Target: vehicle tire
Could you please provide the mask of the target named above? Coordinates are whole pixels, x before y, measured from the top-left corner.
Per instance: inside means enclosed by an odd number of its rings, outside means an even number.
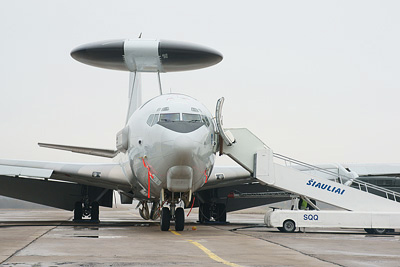
[[[183,231],[184,229],[185,217],[184,213],[184,209],[180,207],[181,208],[177,208],[175,212],[175,230],[178,231]]]
[[[369,234],[374,234],[374,229],[369,228],[365,228],[364,231]]]
[[[226,221],[226,216],[227,214],[226,209],[226,205],[224,204],[217,204],[218,217],[217,220],[218,222],[222,222],[225,223]]]
[[[91,212],[91,221],[95,222],[99,222],[99,204],[98,202],[94,202],[92,203]]]
[[[291,220],[286,220],[285,222],[284,220],[283,226],[282,228],[284,232],[290,233],[295,231],[296,227],[295,222]]]
[[[170,209],[167,207],[163,207],[161,213],[160,225],[161,231],[168,231],[170,227],[170,223],[171,217]]]
[[[72,220],[76,221],[80,221],[82,220],[83,210],[82,206],[82,202],[75,202],[74,209],[74,219]]]
[[[373,233],[378,235],[382,235],[386,234],[387,230],[388,229],[373,229]]]

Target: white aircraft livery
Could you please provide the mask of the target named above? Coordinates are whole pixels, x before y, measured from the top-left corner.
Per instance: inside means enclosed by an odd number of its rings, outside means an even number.
[[[42,143],[38,146],[115,159],[115,163],[101,164],[87,164],[8,160],[0,160],[0,195],[32,202],[62,209],[74,211],[74,221],[88,220],[99,223],[99,206],[113,207],[113,191],[119,192],[122,204],[131,204],[137,199],[140,216],[146,220],[160,220],[161,231],[169,231],[171,220],[178,232],[184,229],[185,215],[184,208],[199,207],[199,223],[225,223],[227,212],[291,199],[292,193],[304,194],[303,199],[311,192],[315,199],[323,201],[326,197],[321,190],[313,192],[308,185],[293,186],[292,180],[280,187],[275,184],[275,176],[282,178],[282,174],[278,175],[280,170],[289,176],[306,176],[308,181],[310,173],[296,174],[294,168],[287,170],[271,162],[273,157],[298,164],[302,163],[275,153],[247,129],[223,129],[221,112],[224,98],[218,100],[214,117],[208,109],[194,98],[181,94],[163,94],[159,73],[194,70],[215,65],[223,59],[222,54],[211,48],[183,42],[160,40],[129,39],[98,42],[79,46],[71,52],[71,56],[78,61],[96,67],[129,72],[129,103],[125,126],[116,134],[116,149],[103,149]],[[326,193],[330,196],[343,195],[344,187],[356,182],[356,178],[376,179],[391,178],[395,187],[400,173],[400,166],[355,166],[347,165],[334,167],[347,175],[352,174],[352,179],[340,186],[332,186],[339,194]],[[142,104],[141,89],[141,72],[157,73],[161,94]],[[240,165],[232,167],[214,167],[216,152],[228,155]],[[321,168],[302,164],[313,171]],[[358,174],[352,172],[353,166]],[[298,168],[297,172],[304,171]]]
[[[184,207],[193,206],[195,200],[192,196],[208,182],[214,183],[216,179],[209,178],[213,169],[218,141],[214,119],[208,109],[192,97],[180,94],[162,94],[160,82],[160,94],[142,105],[140,73],[145,72],[163,73],[168,72],[193,70],[211,66],[221,61],[223,57],[218,51],[203,46],[182,42],[159,40],[127,39],[92,43],[80,46],[70,52],[73,58],[83,63],[97,67],[130,72],[130,97],[126,126],[116,135],[116,150],[112,150],[39,143],[43,147],[58,149],[98,156],[113,158],[121,154],[119,163],[103,164],[73,164],[8,160],[0,160],[1,183],[5,185],[0,194],[64,209],[74,210],[74,220],[79,221],[88,216],[93,221],[99,221],[99,206],[112,206],[112,190],[117,190],[121,195],[121,203],[132,203],[133,198],[140,201],[140,215],[145,219],[157,220],[161,214],[161,230],[165,231],[170,228],[170,220],[175,221],[175,230],[182,231],[184,227]],[[211,206],[206,204],[199,218],[203,222],[212,216]],[[250,174],[244,170],[236,168],[228,170],[237,178],[246,178]],[[221,220],[226,220],[226,206],[219,203],[217,212]],[[226,177],[220,173],[218,179]],[[176,207],[179,203],[182,207]],[[71,183],[60,183],[66,181]]]

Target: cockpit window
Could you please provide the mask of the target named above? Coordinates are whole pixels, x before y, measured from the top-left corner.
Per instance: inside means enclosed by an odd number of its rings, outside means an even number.
[[[160,116],[159,121],[162,122],[171,122],[180,121],[180,114],[178,113],[167,113],[165,114],[160,114]]]
[[[155,125],[158,121],[159,114],[151,114],[148,118],[147,123],[150,127],[151,126]]]
[[[197,114],[193,114],[183,113],[182,116],[182,120],[188,122],[201,122],[201,115]]]
[[[154,114],[151,114],[148,119],[147,122],[148,125],[151,126],[152,126],[152,125],[154,118]]]

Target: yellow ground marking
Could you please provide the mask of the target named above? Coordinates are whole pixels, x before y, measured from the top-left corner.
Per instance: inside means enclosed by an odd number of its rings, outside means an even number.
[[[181,234],[175,231],[171,230],[169,230],[170,232],[176,235],[180,236]]]
[[[227,261],[221,258],[212,252],[201,244],[195,241],[191,240],[186,240],[201,249],[205,254],[215,261],[222,263],[229,266],[236,267],[241,267],[241,265],[235,264]]]
[[[221,258],[212,252],[201,244],[195,241],[191,240],[186,240],[200,249],[209,257],[215,261],[222,263],[229,266],[236,267],[241,267],[241,265],[229,262]],[[171,230],[168,230],[175,235],[180,236],[181,236],[181,234],[175,231]]]

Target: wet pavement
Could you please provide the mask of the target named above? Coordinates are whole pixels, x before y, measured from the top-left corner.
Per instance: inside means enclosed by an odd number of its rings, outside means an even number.
[[[188,266],[399,266],[400,235],[396,234],[383,236],[367,235],[360,230],[324,229],[326,230],[307,229],[306,233],[298,233],[287,234],[263,227],[263,211],[228,213],[229,225],[200,225],[196,223],[197,214],[195,210],[189,215],[184,231],[180,232],[171,231],[162,233],[159,229],[159,223],[145,221],[140,218],[136,209],[105,209],[100,211],[101,224],[75,223],[71,221],[72,212],[54,210],[0,210],[0,266],[7,266]],[[173,224],[170,230],[174,230]]]

